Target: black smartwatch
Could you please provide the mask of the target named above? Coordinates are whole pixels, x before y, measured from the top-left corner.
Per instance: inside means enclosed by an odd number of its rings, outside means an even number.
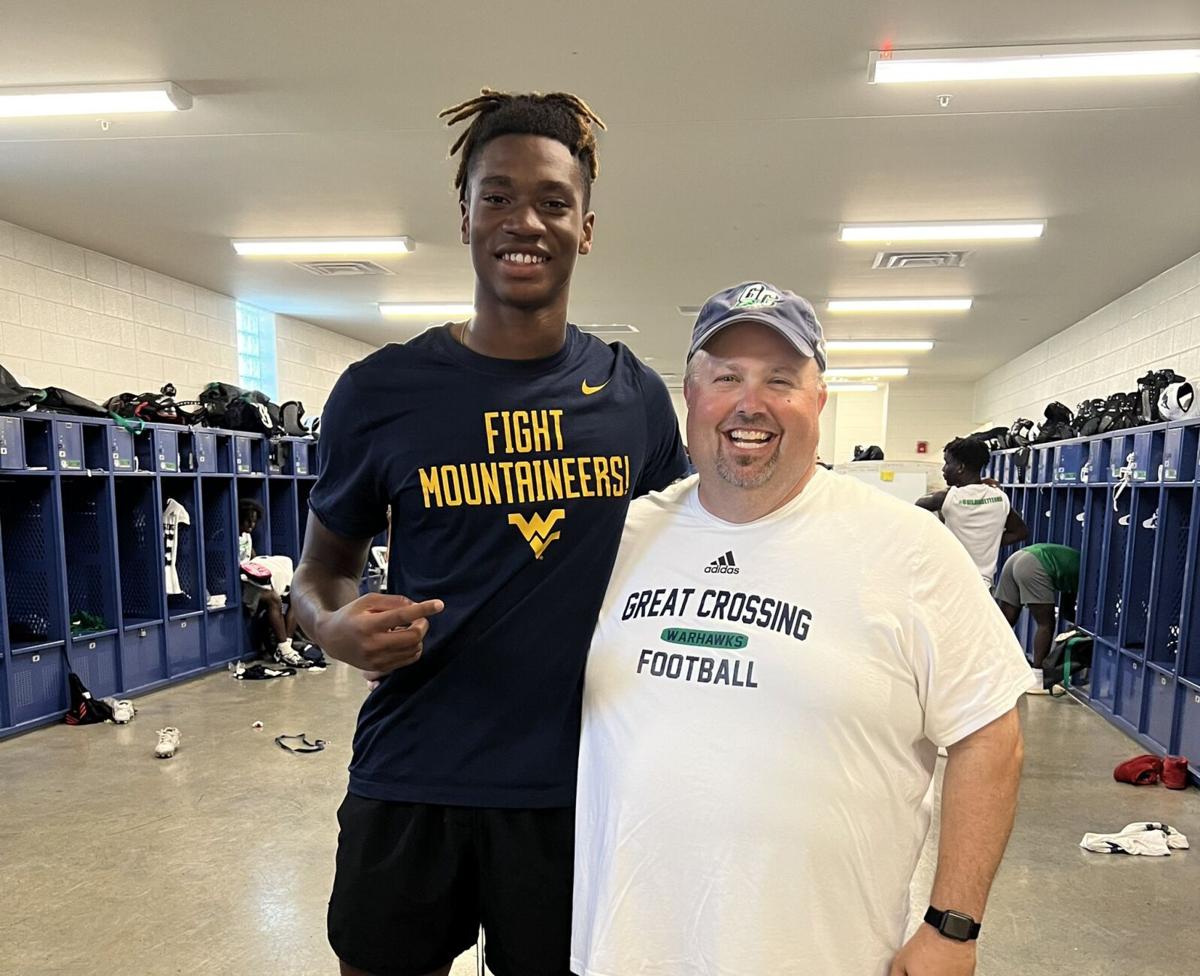
[[[975,921],[971,916],[951,910],[942,911],[930,906],[924,917],[924,921],[934,927],[944,937],[961,942],[965,942],[977,939],[981,929],[980,923]]]

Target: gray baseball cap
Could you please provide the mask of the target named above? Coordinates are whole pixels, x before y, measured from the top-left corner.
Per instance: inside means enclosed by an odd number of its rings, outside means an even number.
[[[687,357],[688,362],[710,339],[727,326],[742,321],[758,322],[772,328],[790,341],[801,354],[815,359],[822,372],[827,368],[827,361],[823,331],[811,304],[801,296],[760,281],[748,281],[722,290],[708,299],[697,316]]]

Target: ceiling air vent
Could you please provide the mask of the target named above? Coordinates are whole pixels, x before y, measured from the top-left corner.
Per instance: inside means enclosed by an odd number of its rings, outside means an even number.
[[[877,254],[872,267],[878,270],[909,270],[939,268],[956,268],[964,266],[969,251],[939,250],[923,250],[921,251],[882,251]]]
[[[375,262],[363,260],[347,260],[343,261],[325,260],[326,261],[295,262],[296,266],[316,276],[356,276],[379,275],[393,275],[391,271]]]
[[[617,323],[613,324],[589,324],[577,326],[581,332],[595,334],[621,334],[638,333],[639,329],[630,324],[624,324]]]

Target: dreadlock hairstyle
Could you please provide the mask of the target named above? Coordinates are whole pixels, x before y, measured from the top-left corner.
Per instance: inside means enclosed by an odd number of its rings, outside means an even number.
[[[451,156],[461,152],[454,184],[462,201],[466,199],[471,163],[477,151],[493,138],[510,134],[544,136],[563,143],[578,161],[584,192],[584,210],[589,207],[591,183],[597,178],[599,169],[594,127],[607,128],[603,122],[584,101],[572,94],[563,92],[516,94],[483,88],[480,95],[440,112],[438,118],[448,118],[447,127],[471,119],[450,149]]]

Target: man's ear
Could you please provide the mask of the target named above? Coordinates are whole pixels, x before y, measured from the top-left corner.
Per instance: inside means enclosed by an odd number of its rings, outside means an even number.
[[[593,239],[594,222],[595,216],[594,212],[588,212],[583,219],[583,232],[578,251],[578,255],[587,255],[591,250]]]
[[[470,245],[469,208],[466,198],[460,201],[461,221],[461,243],[465,245]]]

